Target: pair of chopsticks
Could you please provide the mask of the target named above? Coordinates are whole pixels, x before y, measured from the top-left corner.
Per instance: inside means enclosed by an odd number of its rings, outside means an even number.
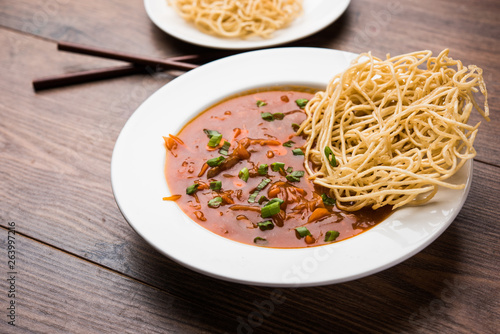
[[[187,70],[193,69],[200,66],[189,62],[203,62],[218,58],[215,54],[205,56],[195,55],[189,55],[173,57],[163,59],[127,54],[100,48],[65,42],[59,42],[57,46],[59,50],[111,59],[129,62],[129,64],[118,66],[77,72],[34,79],[32,83],[35,91],[58,87],[123,76],[141,73],[151,73],[161,71],[168,69]]]

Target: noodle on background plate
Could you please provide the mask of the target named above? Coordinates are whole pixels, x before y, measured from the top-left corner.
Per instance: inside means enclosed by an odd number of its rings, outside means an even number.
[[[397,208],[407,204],[424,204],[434,196],[439,186],[461,190],[465,185],[455,185],[444,181],[460,169],[462,165],[476,154],[473,144],[480,123],[473,126],[466,124],[473,108],[479,111],[485,119],[489,120],[486,88],[481,69],[473,65],[463,66],[461,62],[448,56],[449,50],[445,49],[436,57],[432,57],[432,51],[420,51],[381,60],[368,53],[360,55],[346,71],[335,76],[324,91],[318,92],[305,108],[307,118],[301,125],[297,133],[307,135],[308,139],[305,148],[305,167],[313,183],[326,187],[337,200],[337,206],[343,210],[354,211],[366,206],[371,206],[375,209],[387,205]],[[484,95],[484,111],[478,104],[473,95],[479,91]]]
[[[246,38],[257,36],[264,38],[270,38],[273,32],[287,26],[297,17],[302,13],[302,0],[166,0],[169,4],[174,6],[177,11],[185,20],[194,24],[196,28],[205,33],[221,37],[231,37]]]

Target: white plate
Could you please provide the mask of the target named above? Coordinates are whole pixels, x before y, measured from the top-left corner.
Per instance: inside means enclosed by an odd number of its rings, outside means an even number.
[[[297,40],[311,35],[319,31],[337,20],[340,16],[348,7],[350,0],[304,0],[303,6],[304,10],[302,15],[294,20],[287,28],[276,31],[271,39],[254,38],[246,40],[231,38],[221,38],[205,34],[201,32],[191,24],[187,22],[175,12],[173,7],[168,5],[166,0],[144,0],[145,8],[148,15],[153,22],[162,30],[170,35],[186,42],[201,46],[223,49],[250,49],[261,48],[279,45]]]
[[[356,55],[336,50],[309,48],[278,48],[244,53],[215,61],[190,71],[165,85],[144,102],[130,118],[119,135],[112,157],[111,170],[112,185],[117,203],[124,216],[137,233],[162,253],[189,268],[214,277],[247,284],[282,287],[311,286],[337,283],[355,279],[386,269],[412,256],[427,246],[441,234],[455,218],[464,203],[471,183],[472,163],[467,163],[451,181],[468,184],[464,190],[440,189],[434,199],[425,206],[400,209],[383,222],[368,231],[350,239],[328,245],[298,249],[272,249],[244,244],[224,238],[205,229],[186,216],[174,202],[163,201],[162,197],[170,195],[164,176],[165,147],[162,136],[177,133],[186,122],[203,110],[224,98],[253,88],[287,84],[325,87],[333,75],[345,69]]]

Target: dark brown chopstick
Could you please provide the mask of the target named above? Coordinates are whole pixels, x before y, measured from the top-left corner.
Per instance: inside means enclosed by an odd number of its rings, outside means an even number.
[[[32,84],[35,91],[71,85],[112,78],[134,74],[146,72],[146,67],[139,65],[129,64],[127,65],[91,70],[77,72],[53,76],[44,77],[33,80]]]
[[[148,57],[137,55],[132,55],[90,46],[86,46],[78,44],[65,42],[58,42],[58,50],[59,50],[89,55],[111,59],[126,61],[131,63],[143,65],[156,66],[162,65],[167,66],[172,69],[190,70],[195,68],[199,65],[181,62],[172,58],[164,59]],[[185,55],[181,59],[186,59]],[[195,56],[187,56],[190,57],[197,57]]]

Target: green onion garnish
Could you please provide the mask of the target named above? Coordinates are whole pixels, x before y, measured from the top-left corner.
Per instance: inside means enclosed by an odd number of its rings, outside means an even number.
[[[211,130],[205,129],[203,130],[205,134],[206,134],[209,139],[213,136],[217,135],[221,135],[220,134],[218,131],[214,130]]]
[[[220,149],[219,148],[219,153],[223,155],[229,155],[229,151],[228,151],[230,147],[230,143],[228,141],[224,141],[224,143]]]
[[[304,176],[304,171],[294,171],[286,176],[286,179],[291,182],[300,182],[300,178]]]
[[[248,201],[250,203],[254,203],[260,191],[264,189],[271,181],[270,179],[264,178],[257,186],[254,192],[249,196]]]
[[[284,147],[292,147],[292,144],[296,143],[295,142],[290,140],[282,144]]]
[[[331,230],[326,232],[324,241],[327,242],[334,241],[339,236],[339,232],[334,230]]]
[[[336,167],[337,165],[336,159],[334,154],[330,147],[326,146],[324,149],[324,152],[327,159],[332,167]]]
[[[302,238],[308,235],[312,235],[311,234],[307,228],[302,226],[300,227],[295,228],[296,232],[298,233],[301,238]]]
[[[215,167],[220,165],[225,159],[225,157],[221,156],[207,160],[207,164],[211,167]]]
[[[186,194],[191,195],[193,194],[198,190],[199,184],[196,184],[196,183],[186,188]]]
[[[218,208],[222,203],[222,197],[218,196],[212,199],[208,202],[208,206],[212,208]]]
[[[268,164],[260,164],[258,168],[258,174],[261,175],[267,175],[268,169]]]
[[[279,172],[280,170],[284,170],[285,164],[281,162],[274,162],[276,163],[272,163],[271,166],[272,171]]]
[[[267,105],[267,103],[261,100],[257,100],[256,104],[258,108],[259,107],[262,107]]]
[[[308,99],[299,99],[295,100],[296,103],[299,108],[304,108],[307,104],[309,102]]]
[[[276,197],[276,198],[271,199],[265,206],[269,205],[273,203],[279,203],[279,205],[283,204],[284,202],[285,201],[281,199]]]
[[[274,228],[274,225],[272,221],[268,220],[266,221],[265,221],[257,223],[257,227],[258,226],[260,230],[264,231],[265,230],[270,230]]]
[[[330,198],[328,195],[324,194],[322,194],[321,197],[325,206],[331,206],[335,205],[335,200],[334,198]]]
[[[270,121],[268,122],[274,121],[274,117],[273,114],[272,114],[268,112],[263,112],[265,113],[261,113],[261,116],[263,120]]]
[[[288,173],[292,173],[293,171],[293,166],[292,168],[291,166],[287,168],[286,171]]]
[[[267,242],[268,241],[264,238],[260,237],[255,237],[257,238],[253,238],[255,239],[253,240],[255,244],[266,244]]]
[[[249,175],[249,171],[247,167],[245,167],[239,171],[238,177],[242,180],[246,182],[248,181]]]
[[[279,213],[281,209],[280,208],[280,202],[270,200],[265,206],[261,208],[261,215],[263,218],[267,218]]]
[[[285,116],[283,113],[275,113],[273,114],[268,112],[264,112],[260,114],[262,118],[263,119],[270,122],[276,120],[283,120]]]
[[[302,155],[303,157],[304,153],[302,150],[303,149],[298,148],[297,149],[293,149],[292,151],[293,155]]]
[[[222,134],[218,133],[218,134],[211,136],[208,143],[208,146],[213,148],[218,146],[222,138]]]
[[[293,130],[296,131],[300,128],[300,125],[295,123],[292,123],[291,125]]]
[[[270,200],[265,196],[261,196],[258,201],[258,204],[262,205],[263,202],[268,201]]]
[[[285,116],[283,113],[274,113],[273,116],[273,118],[279,120],[283,120]]]
[[[211,182],[210,183],[210,187],[212,190],[217,191],[221,189],[222,187],[222,182],[220,181],[213,181]]]

